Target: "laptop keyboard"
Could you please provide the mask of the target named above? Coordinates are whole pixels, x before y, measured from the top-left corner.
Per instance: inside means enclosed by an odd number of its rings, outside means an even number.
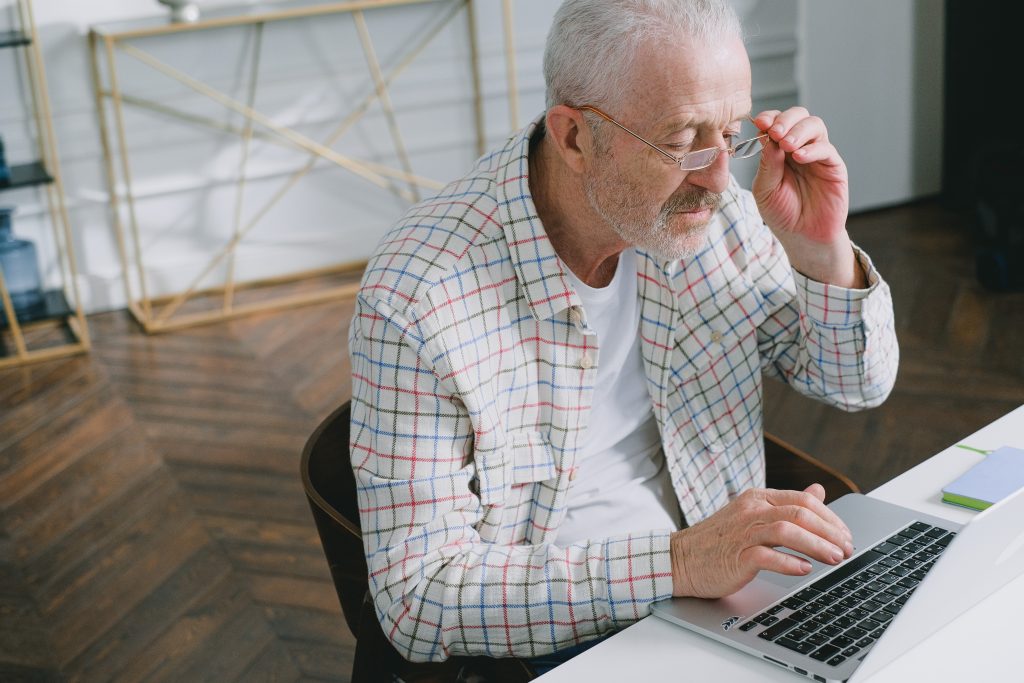
[[[882,634],[956,534],[947,530],[916,521],[870,550],[859,555],[797,593],[765,610],[738,627],[742,632],[759,630],[758,637],[835,667],[870,647]]]

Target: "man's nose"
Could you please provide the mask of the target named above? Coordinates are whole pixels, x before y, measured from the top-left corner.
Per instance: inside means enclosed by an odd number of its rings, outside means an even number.
[[[688,172],[686,179],[689,183],[706,189],[716,194],[721,194],[728,186],[730,174],[729,167],[730,154],[726,151],[722,150],[711,165],[705,168]]]

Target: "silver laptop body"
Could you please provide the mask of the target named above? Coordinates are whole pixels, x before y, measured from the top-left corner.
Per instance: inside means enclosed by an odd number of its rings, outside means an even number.
[[[865,663],[857,678],[877,671],[1024,571],[1024,488],[963,525],[858,494],[844,496],[829,505],[851,529],[855,550],[853,557],[837,567],[812,561],[812,573],[802,577],[790,577],[764,571],[737,593],[720,599],[674,598],[653,603],[652,614],[817,681],[846,681]],[[868,644],[865,638],[851,640],[846,634],[860,635],[860,625],[884,618],[882,608],[852,625],[842,621],[842,633],[805,654],[793,649],[802,641],[802,651],[810,646],[800,638],[781,640],[802,628],[821,640],[821,631],[815,633],[806,616],[808,611],[824,621],[813,626],[821,630],[840,621],[829,622],[826,612],[834,606],[839,614],[847,597],[855,604],[869,588],[880,597],[873,603],[893,607],[889,590],[895,595],[900,587],[913,586],[898,599],[905,603]],[[889,564],[896,562],[902,572],[905,554],[890,555],[893,545],[915,550],[932,538],[928,551],[935,552],[941,529],[956,535],[943,538],[947,546],[924,575],[907,572],[921,579],[919,588],[914,581],[888,584],[884,591],[878,588],[895,577]],[[822,610],[820,603],[846,591],[846,596]],[[834,640],[846,646],[835,651],[822,649]],[[924,550],[910,556],[925,558]],[[930,536],[914,530],[928,528]],[[865,573],[870,566],[879,574]]]

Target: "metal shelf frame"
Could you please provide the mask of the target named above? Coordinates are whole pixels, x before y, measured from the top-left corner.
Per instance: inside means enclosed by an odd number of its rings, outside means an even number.
[[[461,15],[465,19],[470,51],[477,153],[484,153],[485,131],[475,13],[475,0],[295,0],[212,12],[191,23],[175,23],[164,17],[90,27],[89,41],[94,87],[106,165],[110,210],[124,275],[124,285],[129,311],[147,333],[157,333],[230,319],[256,312],[286,308],[352,296],[357,289],[357,284],[322,285],[314,291],[269,295],[241,305],[235,300],[238,289],[270,287],[362,270],[366,262],[350,262],[274,278],[235,282],[235,249],[268,212],[322,158],[367,182],[388,190],[409,202],[419,201],[421,189],[436,190],[444,183],[414,175],[389,96],[392,80],[407,68],[441,31]],[[194,124],[239,135],[241,146],[232,238],[215,252],[187,288],[175,294],[156,296],[151,295],[136,210],[124,109],[126,105],[159,112]],[[263,29],[272,22],[348,14],[354,23],[374,87],[373,92],[352,107],[332,133],[322,140],[314,140],[255,109]],[[251,26],[254,39],[245,102],[234,98],[163,62],[143,49],[147,37],[202,31],[216,35],[216,28]],[[159,102],[129,94],[118,80],[117,55],[124,55],[170,78],[242,117],[244,124],[233,126],[177,110],[172,103]],[[303,151],[309,158],[246,222],[242,221],[242,200],[247,178],[246,164],[254,137]],[[440,5],[439,15],[419,33],[400,60],[386,71],[379,61],[364,15],[383,8],[427,4]],[[400,167],[396,168],[343,155],[331,148],[376,103],[382,108]],[[505,27],[505,54],[513,128],[518,127],[513,38],[511,30],[513,0],[501,0]],[[224,284],[203,287],[204,282],[217,267],[227,268]],[[203,300],[206,310],[187,310],[187,303]]]
[[[11,167],[11,180],[0,188],[0,192],[38,185],[44,188],[57,252],[56,256],[62,282],[61,289],[45,291],[45,306],[39,311],[16,313],[1,270],[0,275],[0,310],[3,314],[0,326],[0,369],[89,352],[90,340],[77,283],[77,267],[59,162],[45,71],[40,49],[31,0],[17,0],[17,16],[20,26],[15,29],[1,33],[2,47],[20,48],[24,54],[40,161]]]

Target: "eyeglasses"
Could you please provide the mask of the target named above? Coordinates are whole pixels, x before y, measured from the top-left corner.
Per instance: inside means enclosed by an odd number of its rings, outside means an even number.
[[[684,171],[693,171],[703,169],[712,165],[723,151],[727,153],[734,158],[744,159],[754,156],[761,152],[764,140],[769,135],[763,134],[741,141],[730,147],[713,147],[689,152],[678,157],[664,150],[618,122],[596,107],[588,105],[570,107],[574,109],[589,111],[621,129],[650,147],[669,159]]]

